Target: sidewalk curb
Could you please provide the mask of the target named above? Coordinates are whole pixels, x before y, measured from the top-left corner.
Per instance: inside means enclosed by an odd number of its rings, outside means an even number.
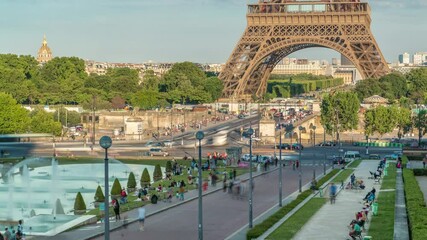
[[[183,201],[173,204],[146,215],[147,218],[156,214],[161,213],[170,209],[184,204],[192,201],[198,199],[198,196],[190,198],[189,198]],[[110,232],[114,231],[130,224],[134,223],[138,221],[137,217],[136,219],[129,220],[128,222],[123,224],[111,227],[110,228]],[[94,238],[100,236],[104,235],[105,231],[103,228],[102,232],[94,233],[93,234],[83,238],[81,238],[85,240]],[[279,168],[275,168],[271,170],[266,172],[262,172],[258,174],[253,176],[253,178],[257,178],[257,177],[265,175],[275,171]],[[217,187],[217,188],[203,194],[203,197],[219,191],[222,190],[222,187]],[[247,177],[242,180],[245,181],[249,180],[249,177]],[[195,189],[191,191],[197,191],[197,189]]]

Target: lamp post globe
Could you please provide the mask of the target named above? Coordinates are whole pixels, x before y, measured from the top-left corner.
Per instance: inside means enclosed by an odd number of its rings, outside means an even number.
[[[195,136],[197,140],[202,140],[204,137],[204,132],[200,131],[196,132],[196,135]]]
[[[250,127],[247,131],[247,133],[249,136],[250,137],[254,134],[254,130],[251,128]]]
[[[99,142],[100,146],[104,149],[107,149],[111,147],[112,143],[112,139],[108,136],[104,136],[100,138]]]

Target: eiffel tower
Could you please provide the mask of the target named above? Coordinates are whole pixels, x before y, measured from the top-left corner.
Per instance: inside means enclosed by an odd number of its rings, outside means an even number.
[[[290,54],[303,49],[315,47],[322,47],[332,49],[340,53],[350,60],[364,78],[375,78],[385,75],[390,71],[370,28],[371,22],[370,7],[368,3],[354,0],[260,0],[252,4],[248,4],[247,21],[246,29],[227,62],[219,77],[224,82],[223,98],[244,99],[250,99],[254,96],[258,97],[265,94],[269,77],[273,69],[279,61]]]

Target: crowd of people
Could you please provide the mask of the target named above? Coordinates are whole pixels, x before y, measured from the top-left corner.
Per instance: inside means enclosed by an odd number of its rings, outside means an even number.
[[[25,240],[25,235],[23,231],[23,220],[19,220],[15,230],[15,226],[5,227],[5,228],[3,235],[0,231],[0,240]]]

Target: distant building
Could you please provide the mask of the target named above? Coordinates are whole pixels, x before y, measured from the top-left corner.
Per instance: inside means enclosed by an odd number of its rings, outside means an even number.
[[[334,72],[333,77],[336,78],[342,78],[344,82],[344,84],[348,85],[353,84],[355,83],[356,71],[354,70],[342,69],[338,69]]]
[[[404,53],[399,55],[399,63],[402,64],[409,64],[410,62],[410,54],[406,52]]]
[[[302,73],[317,75],[325,75],[327,66],[320,63],[320,61],[303,59],[294,59],[284,58],[283,60],[283,64],[279,64],[273,69],[272,74],[283,74],[287,75],[304,74]]]
[[[413,64],[416,65],[422,65],[426,63],[427,61],[427,52],[418,52],[413,55]]]
[[[49,48],[47,43],[46,36],[44,36],[43,40],[42,45],[39,50],[37,56],[37,60],[40,64],[44,64],[52,59],[52,52],[50,48]]]

